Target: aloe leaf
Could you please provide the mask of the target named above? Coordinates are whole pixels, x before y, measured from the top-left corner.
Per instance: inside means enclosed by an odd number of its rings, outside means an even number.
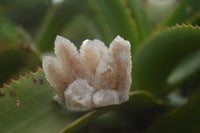
[[[0,46],[0,59],[1,63],[0,70],[1,75],[0,76],[0,86],[2,86],[2,83],[6,82],[7,83],[9,82],[8,79],[13,78],[15,78],[15,80],[18,76],[15,75],[23,74],[30,71],[36,71],[39,65],[40,67],[41,65],[41,60],[38,54],[34,49],[34,46],[31,44],[33,43],[31,37],[30,39],[29,35],[24,32],[21,28],[17,28],[16,33],[12,36],[15,36],[15,39],[7,42],[8,45],[4,45]]]
[[[108,41],[110,41],[116,36],[117,36],[119,32],[119,28],[114,20],[115,20],[106,2],[106,0],[97,0],[95,1],[97,4],[97,8],[98,6],[99,11],[102,15],[103,16],[105,21],[108,26],[110,33],[111,31],[112,39]]]
[[[53,101],[53,89],[46,80],[43,72],[41,69],[37,72],[20,78],[19,81],[13,81],[11,85],[7,85],[3,88],[0,89],[0,109],[1,107],[0,114],[0,128],[2,133],[19,132],[23,133],[24,132],[34,133],[37,132],[46,132],[53,133],[57,132],[65,126],[65,125],[70,123],[77,115],[73,115],[73,113],[68,111]]]
[[[21,58],[23,61],[24,59],[24,63],[21,67],[18,73],[20,74],[24,74],[30,71],[36,72],[38,67],[41,67],[42,62],[41,61],[40,56],[39,58],[39,54],[35,47],[35,43],[28,33],[21,28],[19,27],[17,27],[16,34],[16,40],[17,44],[16,44],[18,47],[18,52],[22,55]]]
[[[103,114],[104,114],[109,111],[114,111],[112,110],[118,111],[120,112],[120,116],[129,114],[129,119],[130,117],[130,112],[131,114],[133,113],[132,111],[136,112],[139,110],[147,109],[149,107],[157,105],[161,105],[161,101],[157,99],[150,93],[146,91],[134,91],[136,92],[131,92],[129,95],[129,101],[120,105],[115,105],[101,108],[91,111],[79,118],[75,121],[69,125],[60,132],[64,133],[75,132],[80,130],[80,128],[84,126],[93,120],[96,119]],[[143,103],[145,104],[140,104]],[[132,106],[131,108],[129,107]],[[134,109],[131,109],[132,108]]]
[[[133,113],[135,112],[139,112],[139,111],[147,109],[153,106],[160,105],[164,104],[163,103],[163,101],[160,101],[162,100],[156,98],[153,94],[145,90],[138,90],[140,91],[136,91],[130,92],[130,94],[129,101],[121,105],[122,107],[119,108],[119,110],[123,110],[122,113],[126,112],[126,114],[130,115],[131,112],[134,115]],[[124,108],[129,108],[128,110]]]
[[[12,46],[12,45],[15,41],[16,39],[15,34],[16,30],[16,26],[8,20],[8,18],[2,14],[1,9],[0,10],[0,46],[6,45],[6,46],[10,45],[8,46]]]
[[[175,25],[173,24],[179,23],[179,24],[183,22],[185,22],[191,18],[191,16],[192,16],[198,12],[199,12],[200,6],[200,1],[198,0],[182,0],[180,4],[171,15],[172,16],[169,16],[161,27],[162,28],[168,26]]]
[[[48,0],[42,0],[26,1],[22,0],[8,1],[3,0],[1,1],[0,2],[0,7],[10,20],[12,20],[12,22],[14,22],[20,25],[22,25],[29,29],[29,31],[35,31],[35,30],[37,26],[40,22],[44,16],[49,6],[50,5]],[[37,11],[36,9],[37,6]]]
[[[200,11],[199,11],[193,15],[188,21],[188,23],[192,24],[193,25],[199,25],[200,23]]]
[[[150,33],[152,28],[150,24],[150,21],[149,21],[145,11],[144,8],[144,3],[142,1],[136,0],[125,0],[127,1],[127,5],[130,9],[132,15],[136,22],[137,27],[139,36],[142,41],[146,36],[148,36]]]
[[[168,111],[169,111],[170,108],[166,102],[161,100],[157,98],[153,95],[147,91],[143,90],[139,90],[141,91],[136,91],[132,93],[137,93],[139,94],[134,94],[131,98],[130,96],[129,102],[126,103],[121,106],[118,111],[119,111],[117,115],[114,117],[120,116],[120,120],[118,120],[122,123],[129,121],[129,123],[131,123],[132,124],[127,127],[124,127],[124,130],[128,129],[129,128],[128,132],[144,132],[144,130],[148,128],[150,124],[152,124],[155,120]],[[116,128],[120,126],[124,126],[118,124],[118,125]],[[115,122],[118,123],[118,122],[119,121]],[[130,129],[131,127],[131,131]]]
[[[110,42],[113,38],[112,31],[108,29],[110,29],[110,28],[105,19],[107,18],[101,13],[100,9],[97,4],[97,1],[90,0],[86,0],[86,10],[85,10],[88,17],[89,19],[90,17],[93,21],[93,23],[100,34],[102,39],[106,44],[110,43]]]
[[[74,132],[80,130],[80,128],[87,124],[88,122],[98,117],[103,114],[109,110],[111,109],[107,108],[100,108],[102,109],[97,109],[90,112],[79,118],[75,121],[69,125],[62,131],[60,132],[65,133]]]
[[[22,53],[19,52],[19,49],[17,45],[15,44],[16,40],[16,26],[12,23],[3,15],[2,14],[1,10],[0,12],[0,63],[1,61],[0,70],[0,86],[2,86],[2,83],[6,81],[12,75],[23,65],[24,61],[21,57],[22,57]]]
[[[15,33],[16,31],[15,35],[16,33],[16,41],[19,43],[23,43],[27,45],[32,47],[32,48],[36,47],[34,45],[35,43],[31,36],[30,37],[30,33],[29,35],[22,27],[16,27]]]
[[[161,133],[159,132],[166,133],[187,133],[189,132],[194,133],[198,133],[200,130],[199,124],[200,124],[199,120],[200,118],[200,114],[199,116],[200,109],[199,105],[200,101],[200,96],[198,93],[197,95],[193,97],[183,106],[166,114],[155,122],[147,131],[146,133]]]
[[[25,77],[21,77],[19,81],[12,81],[12,85],[7,85],[3,88],[0,89],[0,106],[1,110],[0,117],[1,117],[0,122],[1,133],[14,132],[47,132],[52,133],[60,131],[62,129],[64,129],[63,132],[75,131],[79,129],[86,124],[92,120],[95,119],[102,114],[110,110],[118,109],[122,107],[126,107],[128,103],[134,101],[134,97],[138,97],[142,96],[141,99],[145,97],[151,103],[157,103],[156,99],[149,93],[145,91],[135,92],[131,93],[129,102],[123,104],[118,106],[119,105],[110,106],[103,108],[96,109],[88,113],[82,117],[75,121],[75,120],[79,114],[73,113],[62,107],[52,100],[53,94],[53,89],[46,80],[43,72],[41,69],[37,71],[39,72],[29,74]],[[67,125],[67,128],[63,128]],[[73,123],[70,122],[74,121]]]
[[[75,44],[76,44],[76,47],[78,47],[78,50],[83,41],[87,38],[87,39],[91,39],[92,40],[94,38],[100,38],[97,34],[98,31],[95,28],[93,24],[88,18],[87,16],[80,14],[82,15],[77,15],[77,17],[76,17],[65,27],[64,28],[64,29],[61,34],[61,35],[66,37],[70,40]]]
[[[23,57],[21,53],[18,52],[20,51],[15,48],[9,47],[1,47],[0,54],[0,59],[1,63],[0,68],[0,86],[2,86],[3,82],[7,82],[5,81],[7,80],[15,73],[25,64],[25,60],[23,60]]]
[[[133,74],[133,79],[134,83],[133,84],[135,88],[142,89],[146,89],[153,92],[154,93],[159,94],[162,90],[162,88],[166,85],[165,82],[169,74],[173,69],[177,63],[187,55],[191,53],[200,48],[200,31],[199,27],[194,27],[190,25],[189,26],[185,25],[178,25],[171,28],[168,28],[163,31],[159,32],[158,32],[151,37],[147,40],[146,40],[142,46],[138,48],[135,55],[134,56],[133,69],[134,67]]]
[[[110,32],[111,30],[112,38],[110,41],[109,39],[110,43],[113,39],[115,37],[120,34],[121,31],[120,30],[119,24],[117,23],[116,19],[119,19],[115,17],[114,16],[112,12],[112,10],[107,3],[107,1],[105,0],[97,0],[94,2],[96,2],[100,12],[104,18],[104,19],[108,26],[109,30]]]
[[[113,20],[111,21],[115,22],[116,25],[118,29],[118,34],[131,42],[131,44],[137,44],[137,43],[139,40],[136,26],[135,22],[131,16],[130,12],[129,12],[125,2],[120,0],[106,0],[105,2],[108,6],[109,11],[111,14],[113,18]]]
[[[190,55],[182,60],[175,68],[169,76],[167,80],[167,82],[168,84],[173,86],[175,85],[179,85],[189,79],[198,74],[199,74],[200,70],[200,51],[196,51],[198,52],[195,52]]]
[[[40,33],[39,33],[37,41],[37,46],[40,51],[45,51],[52,50],[54,45],[54,41],[56,36],[57,35],[62,31],[64,26],[68,24],[72,18],[76,16],[82,9],[83,5],[83,1],[81,0],[65,0],[55,9],[57,10],[50,10],[46,18],[46,19],[41,27]]]

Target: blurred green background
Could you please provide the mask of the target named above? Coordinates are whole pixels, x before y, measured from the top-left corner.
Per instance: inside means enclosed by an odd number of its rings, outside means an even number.
[[[0,132],[10,132],[14,131],[33,132],[57,132],[65,128],[71,123],[69,130],[79,129],[89,122],[89,125],[80,130],[83,132],[121,132],[144,133],[190,133],[200,133],[200,105],[200,26],[200,0],[91,0],[0,0],[0,119]],[[108,110],[103,108],[97,109],[97,114],[89,114],[78,119],[83,113],[74,113],[67,111],[53,102],[51,91],[53,89],[46,80],[43,71],[38,69],[42,64],[42,57],[45,55],[54,55],[53,50],[56,35],[60,35],[72,41],[78,48],[85,39],[100,39],[108,46],[118,34],[125,39],[130,41],[133,67],[132,72],[132,83],[130,99],[127,103],[120,105],[116,108]],[[22,103],[27,103],[18,109],[14,103],[19,96]],[[11,98],[9,94],[12,90],[17,90],[18,97]],[[13,81],[12,79],[18,80],[21,74],[25,77],[9,85]],[[97,118],[100,114],[104,114],[95,121],[90,122],[91,119]],[[72,123],[76,118],[78,122]],[[42,85],[38,84],[42,80]],[[109,110],[115,110],[108,113]],[[31,72],[38,72],[34,74]]]
[[[127,27],[123,26],[123,22],[114,22],[121,17],[115,14],[109,6],[112,6],[112,2],[107,2],[99,0],[95,1],[75,0],[76,1],[64,0],[66,1],[58,0],[33,0],[29,1],[25,0],[1,0],[0,3],[0,63],[1,61],[0,70],[0,87],[4,83],[8,83],[11,78],[17,79],[19,74],[23,74],[29,71],[36,71],[36,67],[41,65],[41,59],[38,59],[46,52],[53,50],[53,43],[56,35],[58,34],[67,38],[73,42],[78,46],[86,39],[99,39],[103,41],[108,45],[113,40],[116,35],[120,35],[126,39],[131,38],[130,35],[135,33],[128,31],[130,34],[129,36],[127,32],[131,26]],[[177,4],[178,0],[161,1],[163,0],[145,0],[137,2],[137,7],[141,12],[139,15],[147,14],[149,22],[151,26],[146,26],[142,29],[150,33],[150,27],[155,27],[167,17]],[[140,17],[144,16],[135,16],[142,20]],[[122,0],[122,4],[127,2]],[[132,38],[131,42],[135,42]],[[148,22],[142,22],[144,24]],[[144,28],[148,27],[148,29]]]

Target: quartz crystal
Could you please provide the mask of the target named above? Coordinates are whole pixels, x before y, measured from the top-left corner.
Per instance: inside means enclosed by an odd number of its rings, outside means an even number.
[[[54,96],[54,100],[70,109],[76,111],[87,110],[98,107],[106,106],[110,105],[119,104],[128,100],[129,96],[129,92],[131,85],[131,70],[132,66],[131,59],[130,47],[130,43],[119,36],[116,37],[111,43],[109,48],[106,47],[104,43],[98,40],[85,40],[81,46],[79,52],[77,49],[69,40],[64,38],[60,36],[57,36],[55,42],[55,50],[56,58],[49,56],[45,56],[43,59],[43,67],[45,75],[47,79],[51,86],[55,88],[57,94]]]

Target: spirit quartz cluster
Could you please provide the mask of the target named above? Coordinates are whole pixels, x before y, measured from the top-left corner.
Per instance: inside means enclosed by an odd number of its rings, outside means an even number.
[[[60,36],[57,36],[55,42],[55,53],[57,56],[57,58],[46,56],[43,59],[43,67],[46,77],[50,84],[54,87],[56,91],[56,95],[54,96],[54,100],[61,104],[65,106],[69,109],[74,111],[87,110],[97,107],[106,106],[115,104],[119,104],[128,100],[129,96],[129,92],[131,84],[131,66],[132,68],[130,49],[130,43],[119,36],[116,37],[111,43],[109,48],[106,47],[104,43],[98,40],[85,40],[81,46],[79,52],[77,49],[69,40],[64,38]]]

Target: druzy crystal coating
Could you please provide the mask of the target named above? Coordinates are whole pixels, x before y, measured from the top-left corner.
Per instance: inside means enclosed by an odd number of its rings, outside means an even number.
[[[131,77],[131,72],[132,66],[130,48],[130,43],[119,36],[116,37],[111,43],[109,48],[106,47],[104,43],[99,40],[87,40],[83,41],[79,51],[77,49],[74,44],[67,39],[57,35],[55,42],[55,53],[57,57],[45,56],[43,59],[43,67],[45,75],[50,84],[54,87],[56,91],[56,95],[54,96],[54,100],[72,110],[76,111],[87,110],[98,107],[106,106],[110,105],[119,104],[128,100],[129,96],[129,92],[131,85],[132,80]]]

